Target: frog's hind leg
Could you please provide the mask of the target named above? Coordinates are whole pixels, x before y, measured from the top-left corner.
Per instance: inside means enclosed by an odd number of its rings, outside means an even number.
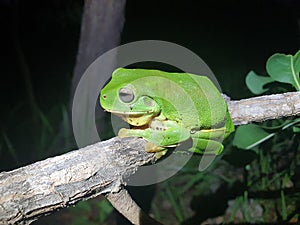
[[[192,135],[193,145],[193,147],[189,150],[196,153],[205,154],[210,154],[219,155],[223,151],[224,147],[222,144],[223,138],[224,140],[225,132],[226,132],[225,127],[221,127],[223,128],[205,129],[201,130],[197,132]]]
[[[202,154],[211,154],[218,155],[222,153],[224,149],[224,146],[219,142],[215,140],[209,139],[205,139],[197,137],[192,137],[193,143],[193,147],[188,150],[190,151]]]

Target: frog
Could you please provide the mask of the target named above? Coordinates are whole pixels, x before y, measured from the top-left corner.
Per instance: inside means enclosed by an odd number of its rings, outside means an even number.
[[[192,146],[187,150],[194,153],[220,155],[224,149],[222,142],[226,138],[233,132],[235,128],[228,110],[227,103],[217,88],[208,77],[184,72],[170,72],[153,69],[137,69],[117,68],[112,74],[111,80],[103,87],[100,93],[100,104],[103,109],[119,117],[131,125],[131,129],[125,128],[121,128],[118,133],[120,138],[132,137],[144,138],[147,142],[144,149],[148,152],[154,152],[157,158],[162,157],[171,147],[175,147],[188,140],[192,140]]]

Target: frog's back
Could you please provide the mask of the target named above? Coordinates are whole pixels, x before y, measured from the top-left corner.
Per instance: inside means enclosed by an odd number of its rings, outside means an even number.
[[[224,124],[226,117],[227,106],[225,101],[216,87],[208,77],[186,73],[171,73],[163,72],[159,71],[159,75],[171,80],[180,86],[185,94],[185,96],[178,96],[177,101],[183,106],[182,109],[188,117],[185,120],[186,125],[192,127],[199,124],[197,121],[201,122],[199,123],[201,128],[205,127],[210,128],[213,126],[220,127],[224,126]],[[169,91],[167,87],[164,87],[164,83],[159,86],[167,92]],[[197,112],[193,114],[193,110]]]
[[[190,127],[210,128],[215,125],[216,127],[224,125],[224,121],[227,109],[226,103],[218,90],[212,82],[206,76],[202,76],[185,73],[171,73],[157,70],[135,69],[125,69],[121,68],[113,73],[122,74],[127,81],[124,83],[135,83],[140,95],[149,95],[154,98],[156,98],[168,119],[173,120],[181,120],[185,126]]]

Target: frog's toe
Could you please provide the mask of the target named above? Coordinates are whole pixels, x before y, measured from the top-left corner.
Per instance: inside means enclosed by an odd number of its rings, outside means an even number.
[[[129,137],[130,136],[128,130],[129,129],[121,128],[118,133],[118,135],[120,138]]]
[[[166,148],[165,150],[161,150],[161,151],[155,153],[156,160],[157,159],[158,159],[165,155],[166,154],[168,150]]]
[[[157,145],[150,142],[148,142],[145,146],[145,151],[151,153],[155,153],[156,160],[157,159],[158,159],[165,155],[166,154],[168,150],[165,148]]]
[[[150,152],[159,152],[165,149],[166,148],[157,145],[150,142],[148,142],[145,146],[145,151]]]

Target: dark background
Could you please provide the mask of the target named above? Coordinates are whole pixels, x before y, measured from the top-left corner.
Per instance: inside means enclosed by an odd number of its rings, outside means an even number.
[[[0,25],[1,29],[0,42],[0,61],[1,65],[0,92],[1,109],[0,114],[1,133],[0,138],[0,170],[8,170],[53,155],[75,148],[74,143],[68,146],[61,145],[59,150],[48,150],[59,128],[63,115],[61,108],[68,108],[69,102],[72,74],[75,63],[80,31],[81,16],[83,1],[58,0],[39,1],[35,0],[19,1],[0,0]],[[186,47],[198,54],[210,67],[214,72],[224,92],[234,99],[240,99],[251,95],[245,85],[244,79],[249,70],[254,70],[258,73],[265,74],[265,63],[268,57],[276,52],[293,54],[299,49],[300,37],[299,19],[300,1],[296,0],[265,0],[239,1],[235,0],[221,1],[187,1],[155,0],[151,1],[129,0],[126,7],[126,20],[122,36],[122,43],[139,40],[152,39],[163,40],[177,43]],[[44,129],[45,122],[35,122],[37,116],[32,111],[31,103],[32,97],[52,128],[52,132],[47,133],[41,137],[41,129]],[[47,139],[42,146],[37,144],[43,139]]]

